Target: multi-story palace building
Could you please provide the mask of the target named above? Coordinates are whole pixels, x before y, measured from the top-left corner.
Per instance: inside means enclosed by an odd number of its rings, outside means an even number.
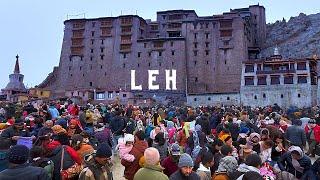
[[[135,70],[135,78],[136,84],[141,84],[144,90],[137,92],[141,96],[180,96],[185,98],[186,93],[193,100],[196,96],[204,94],[220,95],[239,94],[241,87],[241,75],[243,62],[258,57],[259,52],[266,39],[266,30],[265,7],[258,5],[252,5],[247,8],[233,9],[220,15],[200,16],[193,10],[173,10],[157,12],[157,18],[155,22],[135,15],[126,15],[115,17],[106,17],[91,19],[69,19],[64,22],[65,27],[60,60],[59,64],[38,87],[51,90],[53,97],[71,96],[88,97],[103,99],[112,98],[116,95],[126,97],[123,92],[131,92],[131,70]],[[166,83],[165,70],[172,70],[176,70],[176,84],[177,90],[166,90]],[[155,78],[160,89],[152,92],[148,91],[148,70],[159,70],[159,75]]]

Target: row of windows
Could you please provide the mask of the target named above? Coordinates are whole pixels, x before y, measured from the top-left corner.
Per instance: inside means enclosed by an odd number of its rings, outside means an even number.
[[[271,71],[284,70],[293,70],[295,69],[294,64],[295,63],[291,63],[289,64],[288,64],[280,66],[281,65],[277,66],[271,66],[265,65],[263,66],[263,70]],[[248,65],[245,65],[245,73],[255,72],[254,71],[254,65],[250,64],[246,64]],[[306,64],[306,62],[298,62],[297,65],[297,70],[305,70],[307,69]],[[262,70],[262,64],[257,64],[257,71]]]
[[[258,80],[257,85],[267,85],[267,81],[266,80],[267,76],[261,76],[257,77]],[[271,85],[275,85],[280,84],[280,76],[272,76],[270,77],[271,81]],[[250,77],[245,77],[245,85],[254,85],[254,77],[252,76],[248,76]],[[293,76],[291,75],[289,76],[284,76],[284,84],[293,84]],[[298,84],[303,84],[307,83],[307,76],[303,75],[305,76],[298,76]]]
[[[208,97],[207,100],[210,101],[211,101],[211,97]],[[229,101],[230,101],[230,97],[227,97],[226,100]],[[194,97],[194,101],[197,101],[199,99],[195,98]]]
[[[256,95],[254,95],[254,99],[257,100],[258,98],[258,96]],[[262,98],[263,96],[263,99],[266,99],[266,94],[263,94]],[[297,97],[300,98],[301,96],[300,92],[299,94],[298,92]],[[280,98],[283,99],[284,97],[283,93],[282,95],[281,93]]]
[[[205,34],[206,39],[210,39],[209,38],[210,33],[205,33]],[[197,39],[198,35],[198,33],[194,33],[194,39]]]

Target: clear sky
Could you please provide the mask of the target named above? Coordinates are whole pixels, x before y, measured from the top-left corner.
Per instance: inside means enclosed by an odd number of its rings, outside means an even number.
[[[110,16],[117,16],[123,14],[136,14],[146,19],[150,19],[155,20],[156,15],[156,11],[170,10],[175,9],[192,9],[196,11],[199,16],[207,16],[227,12],[232,8],[241,8],[256,4],[263,5],[266,9],[267,22],[274,22],[277,20],[282,20],[283,16],[287,21],[292,16],[296,16],[301,12],[308,14],[320,13],[320,0],[214,0],[119,0],[115,1],[103,0],[8,0],[0,0],[0,89],[5,87],[9,80],[8,75],[13,72],[16,54],[20,55],[20,70],[25,76],[25,83],[28,87],[37,85],[42,82],[53,69],[53,67],[58,65],[59,61],[64,29],[63,21],[67,19],[67,15],[74,15],[84,13],[86,18],[92,18]]]

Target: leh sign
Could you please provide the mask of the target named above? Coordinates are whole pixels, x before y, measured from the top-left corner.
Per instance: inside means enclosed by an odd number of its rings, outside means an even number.
[[[166,90],[177,90],[176,85],[176,70],[171,70],[171,76],[170,74],[170,70],[165,70],[166,80]],[[151,90],[158,90],[159,88],[159,84],[156,84],[156,80],[158,74],[159,76],[159,70],[148,70],[148,89]],[[142,90],[142,85],[136,85],[135,78],[135,70],[131,70],[131,90]],[[172,88],[170,88],[170,83],[172,83]]]

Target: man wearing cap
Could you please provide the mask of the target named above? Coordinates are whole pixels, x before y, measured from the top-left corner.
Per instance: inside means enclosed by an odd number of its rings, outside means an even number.
[[[320,126],[315,123],[317,122],[313,119],[310,119],[308,123],[305,127],[305,131],[309,146],[309,148],[307,154],[308,155],[311,157],[315,157],[315,149],[316,145],[320,143]]]
[[[6,129],[1,133],[1,138],[11,139],[11,144],[14,145],[16,144],[19,137],[30,137],[30,133],[29,131],[24,129],[24,123],[22,119],[18,118],[19,119],[16,119],[13,125]]]
[[[108,180],[112,180],[113,178],[112,172],[111,170],[112,162],[111,164],[112,149],[107,144],[103,143],[104,144],[99,145],[97,150],[96,153],[89,154],[84,157],[85,163],[85,167],[81,172],[79,176],[79,180],[99,180],[103,179]]]
[[[193,162],[192,158],[189,154],[185,153],[180,156],[180,157],[178,165],[179,169],[174,173],[170,176],[170,180],[181,180],[185,179],[192,180],[200,180],[200,177],[194,172],[193,171],[194,162]]]
[[[157,149],[152,147],[148,148],[147,148],[144,153],[145,163],[144,167],[138,170],[136,174],[134,176],[133,180],[150,180],[154,179],[161,180],[168,180],[168,178],[163,172],[162,174],[163,169],[159,164],[160,159],[160,155]]]
[[[163,160],[161,164],[164,169],[164,171],[163,171],[168,177],[172,174],[178,170],[178,164],[181,153],[180,152],[180,148],[179,144],[175,143],[171,145],[169,153],[171,154]]]
[[[19,179],[30,180],[40,180],[38,179],[45,180],[49,180],[49,178],[47,172],[43,168],[31,166],[26,162],[29,158],[29,150],[26,146],[22,145],[16,145],[12,147],[11,147],[7,155],[7,156],[9,163],[9,168],[1,172],[0,173],[0,179],[7,180],[15,180]]]

